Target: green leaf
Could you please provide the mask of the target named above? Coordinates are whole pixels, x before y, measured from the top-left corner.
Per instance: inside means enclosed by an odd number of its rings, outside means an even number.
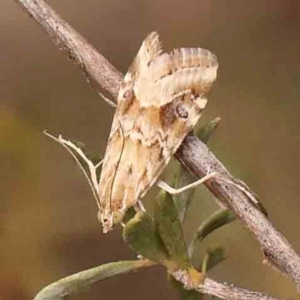
[[[159,263],[164,264],[168,261],[168,253],[156,229],[155,223],[151,217],[146,213],[139,212],[135,216],[135,217],[128,221],[125,226],[123,230],[123,236],[124,240],[128,243],[133,250],[152,261]]]
[[[161,191],[158,196],[155,202],[154,211],[154,217],[157,227],[158,232],[163,242],[166,247],[169,254],[170,260],[177,262],[180,268],[188,268],[190,264],[184,239],[182,227],[177,211],[175,204],[171,195],[164,191]]]
[[[236,217],[232,211],[228,209],[220,209],[213,214],[199,226],[189,246],[189,248],[188,252],[191,258],[192,257],[193,257],[194,250],[197,243],[202,241],[205,237],[217,229],[236,220]]]
[[[87,289],[93,284],[102,280],[112,277],[116,275],[123,274],[144,267],[150,266],[149,262],[145,260],[138,261],[126,261],[114,262],[106,264],[93,268],[80,272],[59,280],[56,282],[51,284],[40,291],[34,299],[35,300],[53,300],[66,299],[67,296],[74,294]]]
[[[207,144],[212,136],[216,130],[222,118],[218,117],[208,123],[204,126],[200,128],[200,129],[196,134],[196,135],[203,143]]]
[[[216,247],[215,247],[208,250],[206,254],[205,254],[201,264],[201,270],[204,274],[205,273],[213,268],[220,263],[226,259],[226,256],[224,248],[220,246]]]
[[[189,206],[195,193],[196,189],[190,189],[178,195],[173,197],[178,211],[179,217],[182,223],[183,223]],[[208,123],[198,131],[196,135],[198,136],[201,141],[207,144],[209,140],[213,134],[216,130],[220,122],[221,118],[217,118],[212,121]],[[175,182],[175,189],[180,187],[185,186],[197,180],[181,163],[180,165],[178,175]]]
[[[179,218],[182,224],[184,222],[188,208],[189,207],[196,190],[196,189],[193,188],[181,193],[178,195],[174,195],[173,198],[178,212]],[[183,186],[185,186],[196,181],[197,179],[181,164],[180,163],[179,171],[175,181],[174,187],[177,189]]]
[[[136,213],[135,208],[133,207],[129,207],[125,213],[124,217],[123,218],[122,222],[125,224],[130,220],[135,217]]]

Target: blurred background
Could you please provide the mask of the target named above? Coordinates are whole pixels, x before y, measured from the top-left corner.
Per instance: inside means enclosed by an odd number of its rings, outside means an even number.
[[[271,220],[291,242],[296,250],[300,251],[299,223],[300,205],[299,197],[300,139],[299,101],[300,97],[300,11],[298,1],[286,0],[233,0],[229,1],[197,0],[160,0],[144,1],[134,0],[70,1],[51,0],[47,2],[120,70],[125,73],[145,36],[151,31],[158,30],[167,52],[176,47],[204,47],[217,54],[220,65],[217,81],[205,112],[198,126],[218,116],[222,118],[221,124],[210,145],[211,149],[233,174],[243,180],[257,193],[268,210]],[[37,24],[12,1],[2,1],[0,13],[0,157],[1,161],[0,184],[1,195],[0,208],[0,233],[1,237],[0,258],[0,299],[30,299],[44,286],[60,278],[103,263],[125,259],[134,259],[135,255],[122,240],[120,227],[104,236],[96,218],[96,206],[86,181],[75,163],[65,151],[41,133],[46,129],[83,142],[103,156],[113,114],[113,110],[97,94],[87,82],[85,77],[50,40]],[[211,245],[224,245],[229,258],[210,273],[213,278],[247,288],[265,292],[280,298],[297,298],[293,283],[278,272],[262,264],[263,257],[257,241],[236,221],[214,233],[199,248],[199,256]],[[130,299],[154,299],[176,299],[177,294],[168,286],[163,268],[155,267],[137,273],[118,277],[102,282],[88,291],[71,299],[117,299],[121,296]],[[185,231],[187,240],[200,222],[218,207],[203,187],[198,189],[197,196],[189,211]],[[145,199],[146,206],[150,207],[156,188]]]

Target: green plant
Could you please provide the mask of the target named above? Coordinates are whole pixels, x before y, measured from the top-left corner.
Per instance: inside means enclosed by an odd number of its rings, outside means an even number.
[[[186,212],[194,195],[194,190],[190,190],[174,197],[164,191],[160,192],[155,202],[153,215],[140,211],[136,213],[134,209],[128,210],[124,219],[123,239],[138,256],[139,260],[113,262],[74,274],[58,281],[46,287],[36,296],[36,300],[62,299],[87,288],[97,282],[119,274],[123,274],[134,270],[159,264],[166,268],[169,282],[179,293],[181,299],[202,299],[203,295],[193,289],[203,281],[206,273],[225,259],[225,252],[222,246],[209,249],[199,261],[194,261],[195,246],[200,243],[211,233],[221,227],[235,220],[234,216],[228,209],[222,209],[216,212],[205,220],[201,222],[191,241],[187,245],[183,233],[183,226],[186,216]],[[88,150],[83,143],[74,141],[71,142],[49,135],[58,141],[69,151],[80,166],[93,189],[93,175],[99,178],[99,168],[100,158],[94,153]],[[217,127],[221,119],[217,118],[199,130],[198,135],[203,142],[207,143]],[[176,186],[193,182],[195,178],[187,172],[181,165],[174,184]],[[184,279],[179,281],[179,277]]]

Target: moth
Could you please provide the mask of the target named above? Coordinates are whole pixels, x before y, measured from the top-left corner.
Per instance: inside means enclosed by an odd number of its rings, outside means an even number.
[[[117,104],[103,161],[93,162],[79,144],[66,140],[60,136],[56,138],[50,134],[46,134],[61,144],[64,148],[70,152],[81,168],[90,185],[99,208],[98,218],[102,224],[104,233],[110,232],[115,225],[121,223],[128,208],[141,204],[140,200],[155,183],[160,187],[172,193],[180,192],[197,185],[214,176],[213,172],[193,183],[174,192],[167,184],[157,180],[190,130],[194,127],[207,103],[207,97],[217,76],[218,63],[216,56],[209,51],[201,48],[184,48],[176,49],[169,53],[163,53],[161,44],[157,32],[152,32],[144,40],[134,60],[125,76],[118,95]],[[103,163],[99,180],[98,168]],[[87,168],[82,167],[84,161]]]
[[[127,209],[135,205],[157,181],[162,172],[190,130],[194,127],[207,103],[206,97],[210,91],[217,75],[218,64],[216,56],[208,50],[197,48],[184,48],[176,49],[169,53],[163,53],[162,46],[157,33],[152,31],[144,40],[134,60],[125,76],[118,95],[117,104],[104,158],[99,185],[97,189],[100,207],[99,218],[103,226],[104,233],[110,231],[114,225],[121,222]]]

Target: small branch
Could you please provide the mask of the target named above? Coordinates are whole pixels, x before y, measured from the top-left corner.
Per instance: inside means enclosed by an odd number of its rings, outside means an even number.
[[[299,292],[300,286],[300,259],[298,255],[287,240],[271,223],[262,212],[253,205],[246,194],[236,187],[214,178],[205,184],[211,192],[226,206],[231,209],[250,232],[252,232],[258,241],[265,256],[269,263],[283,273],[289,276],[296,284]],[[175,156],[193,173],[199,177],[206,175],[209,169],[220,174],[225,180],[237,182],[225,167],[204,144],[195,136],[189,134]]]
[[[105,90],[111,94],[115,98],[117,98],[119,88],[124,76],[109,62],[90,44],[77,32],[58,15],[48,4],[43,1],[35,0],[15,0],[34,20],[38,22],[47,33],[58,48],[66,53],[70,59],[74,61],[78,65]]]
[[[265,294],[248,290],[243,288],[237,287],[231,284],[225,284],[217,282],[215,280],[205,277],[203,281],[199,284],[193,280],[193,275],[191,278],[191,273],[187,270],[179,270],[170,274],[176,280],[182,283],[185,288],[189,290],[194,290],[203,294],[206,294],[211,296],[215,296],[221,299],[230,300],[278,300],[277,298],[271,297]]]
[[[266,295],[262,293],[250,291],[242,288],[236,287],[232,285],[227,285],[219,283],[209,278],[206,278],[203,283],[196,288],[197,291],[206,294],[213,296],[215,296],[221,299],[232,300],[277,300],[277,298],[271,297]]]
[[[271,264],[290,277],[297,285],[300,292],[300,258],[286,239],[270,222],[258,209],[253,206],[247,195],[242,190],[216,179],[212,179],[206,185],[210,190],[224,205],[233,210],[236,215],[249,231],[251,231],[258,241],[266,257]],[[49,35],[54,42],[60,49],[65,51],[71,59],[81,67],[89,76],[97,81],[100,86],[116,98],[122,79],[122,74],[117,70],[94,48],[80,35],[63,20],[42,0],[16,0],[30,16],[34,18]],[[210,168],[223,176],[227,180],[236,181],[222,164],[208,149],[201,141],[194,136],[190,135],[185,140],[176,154],[176,156],[190,171],[199,177],[205,175]],[[226,299],[274,299],[272,298],[262,298],[256,297],[252,292],[252,298],[231,297],[226,297]],[[209,281],[211,288],[220,284],[210,280]],[[228,292],[229,287],[226,287]]]

